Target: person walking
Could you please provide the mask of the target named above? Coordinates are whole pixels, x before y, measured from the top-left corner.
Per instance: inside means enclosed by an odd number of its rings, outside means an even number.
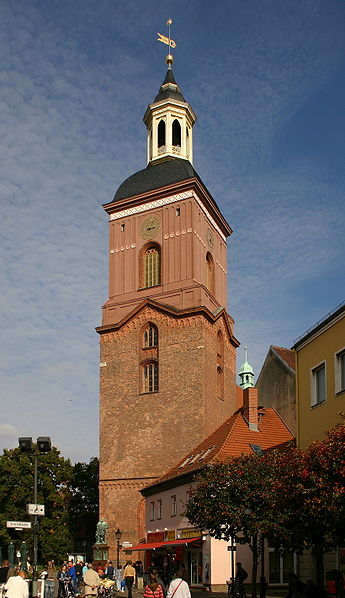
[[[4,586],[5,596],[7,598],[29,598],[29,590],[28,583],[25,581],[26,577],[26,572],[22,570],[17,575],[10,577]]]
[[[158,582],[158,576],[157,572],[152,572],[150,576],[150,583],[145,587],[144,594],[144,598],[163,598],[164,596],[162,585]]]
[[[176,573],[176,577],[171,582],[167,594],[167,598],[191,598],[190,590],[187,582],[183,578],[183,572],[179,569]]]
[[[68,594],[67,588],[71,582],[71,579],[69,575],[68,569],[66,564],[63,564],[60,570],[57,575],[57,579],[59,584],[58,589],[58,598],[67,598]]]
[[[101,582],[101,580],[97,572],[93,568],[92,563],[89,563],[87,572],[85,573],[83,578],[84,582],[84,593],[85,597],[88,596],[97,596],[98,588]]]
[[[132,561],[128,561],[123,573],[123,579],[125,580],[128,591],[128,598],[132,598],[132,587],[135,581],[136,575],[135,569],[132,565]]]
[[[54,598],[55,592],[54,592],[56,577],[56,570],[55,566],[54,561],[50,560],[47,564],[45,581],[44,586],[44,598]]]

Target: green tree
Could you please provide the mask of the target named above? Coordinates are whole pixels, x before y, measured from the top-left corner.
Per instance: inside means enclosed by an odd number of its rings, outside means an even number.
[[[266,526],[266,514],[272,503],[272,470],[269,462],[256,455],[243,455],[242,457],[223,463],[219,463],[206,467],[195,479],[196,486],[186,508],[186,515],[191,523],[202,529],[207,529],[211,536],[219,539],[230,540],[230,538],[240,539],[249,543],[253,555],[252,566],[252,596],[256,596],[256,581],[258,561],[258,535]]]
[[[71,488],[70,514],[71,516],[71,528],[75,550],[79,552],[85,546],[90,552],[92,544],[95,542],[95,531],[98,520],[99,506],[98,484],[99,482],[99,459],[93,456],[88,463],[76,463],[73,469],[73,474]]]
[[[72,466],[69,460],[62,457],[58,449],[53,447],[50,453],[38,455],[38,504],[45,504],[45,516],[39,519],[39,559],[53,558],[58,559],[65,558],[70,548],[69,512],[70,489],[69,489],[72,476]],[[33,464],[32,457],[16,448],[12,450],[5,450],[0,457],[0,544],[5,547],[12,539],[16,546],[24,539],[27,543],[32,548],[32,534],[6,528],[6,520],[30,520],[26,512],[26,505],[33,502]]]

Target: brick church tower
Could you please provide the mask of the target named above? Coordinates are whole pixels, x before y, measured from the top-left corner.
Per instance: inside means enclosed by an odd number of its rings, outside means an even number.
[[[227,238],[232,232],[214,200],[193,167],[193,127],[196,117],[175,81],[172,70],[172,57],[169,53],[166,59],[168,67],[165,79],[153,103],[149,105],[144,116],[147,132],[148,165],[145,169],[132,175],[121,184],[111,202],[103,206],[109,217],[109,297],[102,309],[102,325],[97,329],[100,340],[100,517],[109,523],[108,544],[114,546],[114,531],[120,527],[123,541],[135,543],[143,537],[143,507],[139,491],[144,486],[152,482],[221,424],[236,409],[236,389],[235,382],[237,341],[233,331],[233,320],[227,312]]]

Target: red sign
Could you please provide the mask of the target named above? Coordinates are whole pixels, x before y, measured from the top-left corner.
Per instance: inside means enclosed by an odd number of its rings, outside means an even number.
[[[164,531],[160,532],[149,532],[147,535],[147,542],[163,542],[164,540]]]

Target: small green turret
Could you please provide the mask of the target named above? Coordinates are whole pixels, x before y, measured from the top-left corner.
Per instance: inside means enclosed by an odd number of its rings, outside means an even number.
[[[240,385],[243,390],[250,387],[254,387],[254,374],[252,366],[249,363],[247,359],[247,347],[244,347],[244,358],[245,360],[243,364],[240,369],[239,373],[240,381]]]

